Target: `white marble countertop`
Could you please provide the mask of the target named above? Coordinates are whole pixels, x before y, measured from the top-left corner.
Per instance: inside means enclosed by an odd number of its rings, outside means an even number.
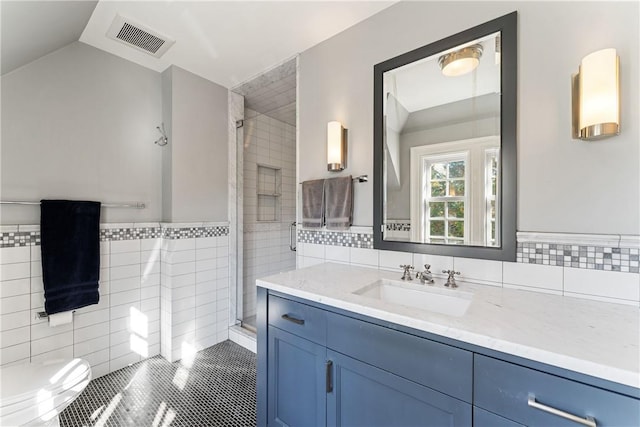
[[[401,273],[330,263],[315,266],[274,275],[257,280],[257,285],[265,288],[446,337],[630,386],[640,388],[640,310],[636,307],[489,286],[462,284],[452,292],[465,291],[473,293],[472,303],[463,316],[454,317],[405,306],[386,303],[376,299],[353,294],[357,290],[381,278],[396,280],[400,278]],[[446,290],[439,279],[434,287]]]

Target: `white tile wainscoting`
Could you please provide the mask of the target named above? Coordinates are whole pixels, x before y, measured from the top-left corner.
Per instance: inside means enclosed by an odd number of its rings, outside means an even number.
[[[195,238],[163,239],[161,255],[161,308],[162,328],[161,355],[171,362],[190,356],[195,352],[228,339],[229,316],[229,260],[228,235]]]
[[[62,357],[83,357],[91,363],[94,377],[98,377],[145,358],[160,354],[172,361],[182,356],[182,351],[196,351],[227,339],[229,320],[228,223],[213,223],[183,224],[101,224],[101,242],[100,303],[76,310],[71,324],[50,328],[46,319],[37,319],[37,312],[44,311],[44,302],[38,226],[1,226],[0,231],[2,238],[0,252],[0,365],[38,361]],[[166,339],[161,347],[161,334]]]
[[[400,264],[410,264],[421,271],[424,264],[430,264],[437,284],[443,284],[446,278],[442,270],[454,269],[461,272],[458,281],[561,295],[631,305],[640,306],[640,275],[637,271],[639,245],[637,236],[610,236],[533,233],[518,233],[519,253],[518,262],[506,262],[381,250],[374,250],[369,239],[363,240],[361,236],[371,236],[371,227],[352,227],[347,236],[342,239],[339,232],[332,232],[322,237],[320,243],[310,243],[310,231],[298,229],[297,258],[297,267],[301,268],[325,262],[334,262],[395,271],[401,276]],[[604,247],[604,254],[612,247],[629,249],[622,256],[634,271],[611,271],[600,269],[579,259],[577,266],[551,265],[542,259],[537,263],[521,254],[526,246],[536,244],[543,245],[570,245],[577,251],[579,247]],[[566,263],[572,265],[570,258]]]

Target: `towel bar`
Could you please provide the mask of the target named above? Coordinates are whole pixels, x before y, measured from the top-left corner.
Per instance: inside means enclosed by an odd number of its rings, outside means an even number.
[[[145,203],[141,202],[135,202],[131,203],[105,203],[101,204],[101,207],[116,208],[126,208],[145,209],[146,207]],[[0,201],[0,204],[5,204],[26,205],[40,205],[40,201]]]
[[[357,176],[352,178],[353,181],[356,181],[360,183],[367,182],[368,182],[368,175],[364,175]],[[301,182],[298,184],[300,185],[303,183]]]

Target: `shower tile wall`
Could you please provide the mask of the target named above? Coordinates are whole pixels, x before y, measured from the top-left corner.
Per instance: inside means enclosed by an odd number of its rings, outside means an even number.
[[[255,313],[256,278],[295,268],[295,252],[289,251],[289,226],[295,219],[295,161],[296,157],[295,138],[295,126],[256,112],[250,109],[245,109],[243,166],[244,180],[244,231],[243,236],[244,254],[243,277],[244,284],[243,299],[243,308],[244,320],[252,317]],[[280,170],[281,181],[280,196],[274,197],[264,197],[259,204],[257,194],[260,189],[258,165]],[[279,210],[275,215],[276,221],[261,220],[274,217],[274,209]],[[276,179],[268,173],[261,174],[262,178],[269,176],[269,180]]]
[[[174,290],[176,298],[170,306],[176,309],[175,324],[162,327],[172,335],[174,345],[191,333],[196,340],[193,344],[199,349],[225,339],[228,325],[228,226],[200,229],[206,231],[198,234],[193,227],[174,229],[163,239],[164,229],[157,223],[144,224],[102,224],[101,229],[100,303],[75,310],[73,323],[50,328],[46,319],[38,319],[36,313],[44,310],[44,302],[38,226],[1,226],[0,235],[0,365],[47,360],[60,357],[82,357],[91,363],[94,378],[161,353],[161,272],[164,286]],[[193,246],[189,253],[194,259],[177,262],[186,254],[171,250],[185,245]],[[199,301],[188,308],[185,301],[176,296],[185,289],[196,292],[186,301]],[[191,323],[178,322],[181,312],[179,308],[188,309],[190,314],[185,321]],[[213,273],[216,280],[207,280]],[[185,283],[187,288],[179,287],[179,283]]]

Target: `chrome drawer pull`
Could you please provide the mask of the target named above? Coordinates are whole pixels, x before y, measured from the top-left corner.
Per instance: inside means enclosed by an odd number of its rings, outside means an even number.
[[[287,314],[285,314],[281,316],[282,318],[283,319],[294,323],[300,325],[304,325],[305,321],[301,319],[299,319],[292,317]]]
[[[545,405],[536,401],[535,395],[529,395],[528,400],[528,406],[541,410],[548,413],[561,417],[586,426],[593,427],[597,427],[595,418],[588,416],[584,418],[577,416],[555,408]]]

